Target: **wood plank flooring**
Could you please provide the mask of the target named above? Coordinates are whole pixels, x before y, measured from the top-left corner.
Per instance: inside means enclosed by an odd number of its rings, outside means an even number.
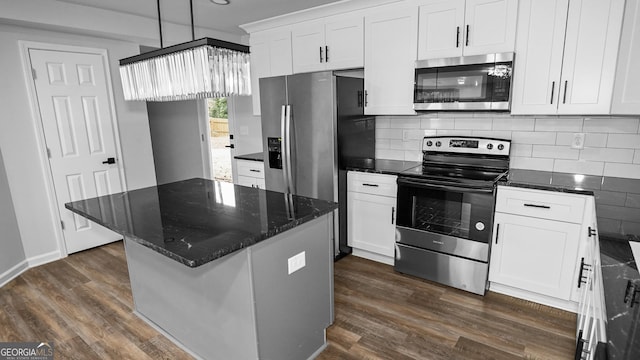
[[[335,263],[335,322],[327,331],[329,346],[317,359],[573,359],[575,314],[492,293],[482,297],[397,273],[389,266],[350,256]],[[133,314],[133,305],[122,241],[72,255],[64,259],[29,270],[0,289],[0,341],[53,341],[57,359],[191,359],[189,355]]]

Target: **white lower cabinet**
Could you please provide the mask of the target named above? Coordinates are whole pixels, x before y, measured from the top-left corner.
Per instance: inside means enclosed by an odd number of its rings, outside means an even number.
[[[576,312],[580,293],[578,278],[586,245],[589,240],[591,219],[594,215],[589,206],[593,204],[593,196],[511,187],[498,186],[489,272],[490,289],[494,291],[536,302]]]
[[[396,181],[397,177],[392,175],[375,174],[354,172],[350,171],[347,175],[347,217],[348,245],[352,247],[354,255],[362,257],[392,265],[394,260],[396,197],[397,188]]]
[[[237,173],[237,179],[236,184],[239,185],[265,189],[264,170],[264,166],[263,162],[247,160],[242,160],[238,159],[236,163]]]

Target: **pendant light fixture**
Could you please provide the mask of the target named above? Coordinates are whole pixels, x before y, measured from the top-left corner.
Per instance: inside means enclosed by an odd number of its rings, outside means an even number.
[[[120,60],[120,73],[125,100],[158,101],[173,101],[195,99],[224,97],[232,95],[251,95],[249,46],[209,38],[195,39],[193,15],[193,0],[190,1],[192,41],[164,48],[162,41],[162,26],[160,14],[160,0],[157,0],[160,38],[160,49]]]

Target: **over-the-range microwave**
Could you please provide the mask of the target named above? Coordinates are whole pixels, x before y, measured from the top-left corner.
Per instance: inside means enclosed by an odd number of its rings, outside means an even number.
[[[510,104],[511,82],[514,53],[499,53],[493,54],[416,61],[414,91],[414,109],[434,111],[441,110],[483,110],[506,111],[510,110]]]

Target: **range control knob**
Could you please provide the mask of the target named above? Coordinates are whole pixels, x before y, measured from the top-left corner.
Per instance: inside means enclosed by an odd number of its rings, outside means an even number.
[[[440,141],[436,141],[436,147],[440,147],[441,146],[441,142]]]
[[[430,140],[426,142],[426,145],[429,147],[431,147],[433,144],[434,143]]]
[[[503,150],[504,149],[504,145],[503,144],[499,144],[497,147],[498,150]]]
[[[486,144],[488,145],[486,146],[488,150],[494,149],[493,148],[493,144],[489,143],[490,144]]]

